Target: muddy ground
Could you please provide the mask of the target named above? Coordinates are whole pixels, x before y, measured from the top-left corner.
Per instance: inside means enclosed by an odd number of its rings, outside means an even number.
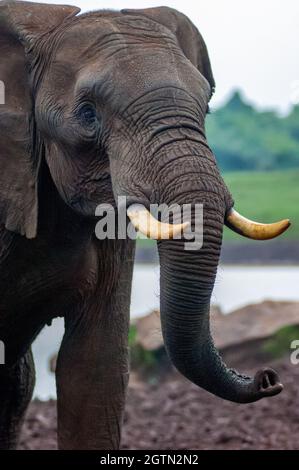
[[[278,371],[285,386],[284,392],[274,398],[262,400],[258,403],[246,405],[236,405],[216,398],[193,385],[174,372],[169,374],[164,383],[154,384],[132,381],[128,396],[122,442],[122,449],[154,449],[165,450],[192,449],[196,450],[215,449],[299,449],[299,366],[291,365],[288,357],[270,364]],[[34,401],[30,406],[24,426],[19,449],[56,449],[56,406],[54,401],[43,403]],[[241,371],[252,371],[252,361],[246,365],[242,359]],[[255,369],[262,364],[255,364]]]

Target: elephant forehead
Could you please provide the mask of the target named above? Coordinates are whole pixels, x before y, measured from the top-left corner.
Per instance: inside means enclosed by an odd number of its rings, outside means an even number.
[[[55,46],[55,56],[58,61],[70,59],[73,63],[75,57],[81,61],[87,59],[98,58],[100,53],[103,58],[111,57],[111,55],[120,56],[124,54],[134,53],[138,50],[144,54],[149,49],[165,50],[174,49],[180,50],[175,36],[165,27],[153,21],[137,17],[124,16],[108,18],[89,15],[76,18],[76,19],[59,32],[58,46]]]
[[[109,77],[119,86],[126,78],[124,86],[131,84],[138,87],[146,86],[158,80],[169,80],[171,75],[173,80],[185,75],[184,79],[188,81],[188,77],[194,81],[195,69],[190,73],[191,62],[189,62],[188,72],[184,74],[182,65],[186,65],[187,60],[178,44],[175,36],[165,27],[153,21],[137,17],[123,16],[110,19],[90,16],[77,19],[66,28],[55,43],[55,50],[52,55],[50,65],[51,70],[57,76],[66,69],[65,77],[70,77],[76,75],[82,79],[82,87],[85,80],[87,86],[93,82]]]
[[[206,81],[187,59],[179,46],[175,37],[167,28],[153,21],[136,17],[124,16],[109,18],[94,16],[78,18],[59,33],[59,37],[54,41],[55,48],[48,63],[48,73],[44,75],[43,83],[46,88],[53,91],[53,95],[61,94],[62,98],[74,92],[74,96],[79,96],[81,92],[92,90],[104,99],[107,93],[107,101],[112,94],[115,104],[120,101],[124,104],[134,98],[156,89],[171,87],[184,89],[195,96],[199,94],[209,97],[209,87]]]

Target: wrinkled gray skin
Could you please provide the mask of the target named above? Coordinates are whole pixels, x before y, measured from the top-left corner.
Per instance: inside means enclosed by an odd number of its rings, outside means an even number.
[[[281,389],[276,374],[271,369],[259,371],[254,379],[241,376],[226,367],[214,347],[209,330],[209,305],[218,263],[225,215],[234,203],[219,173],[214,156],[205,139],[204,121],[214,82],[206,47],[200,34],[186,17],[174,10],[163,8],[136,11],[98,12],[79,16],[77,8],[14,2],[0,2],[0,78],[6,85],[6,104],[0,107],[0,287],[0,338],[6,343],[6,366],[0,366],[0,448],[15,447],[23,415],[32,393],[34,373],[30,345],[43,326],[57,316],[64,316],[66,331],[59,354],[57,370],[58,414],[58,440],[60,449],[116,449],[119,445],[128,373],[128,354],[127,337],[134,242],[127,240],[98,242],[94,235],[96,206],[100,203],[115,203],[117,196],[126,195],[129,203],[204,204],[204,246],[198,253],[183,250],[183,241],[159,241],[161,268],[161,317],[166,348],[175,366],[193,382],[224,399],[245,403],[278,393]]]

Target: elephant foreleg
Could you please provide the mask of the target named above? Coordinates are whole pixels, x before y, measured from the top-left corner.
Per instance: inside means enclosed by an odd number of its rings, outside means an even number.
[[[35,372],[33,359],[31,349],[26,354],[13,365],[0,365],[0,450],[13,449],[17,446],[20,429],[22,424],[25,412],[32,396],[35,382]]]
[[[92,449],[103,450],[118,449],[120,442],[121,430],[129,372],[127,339],[128,333],[128,315],[123,313],[121,307],[118,311],[111,305],[103,311],[94,305],[92,308],[66,319],[66,330],[59,354],[56,373],[58,404],[58,444],[60,449]]]

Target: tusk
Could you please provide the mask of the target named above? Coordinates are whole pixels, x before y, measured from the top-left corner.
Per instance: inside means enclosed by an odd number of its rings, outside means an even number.
[[[132,204],[127,210],[127,214],[135,229],[139,231],[143,234],[149,238],[157,240],[172,239],[179,235],[182,235],[185,229],[189,226],[189,221],[182,224],[171,224],[159,222],[156,218],[154,218],[151,214],[143,205],[139,204]]]
[[[272,224],[264,224],[255,222],[245,218],[232,208],[226,218],[225,224],[233,231],[245,237],[256,240],[269,240],[274,238],[280,235],[286,231],[291,225],[290,220],[286,219]]]

